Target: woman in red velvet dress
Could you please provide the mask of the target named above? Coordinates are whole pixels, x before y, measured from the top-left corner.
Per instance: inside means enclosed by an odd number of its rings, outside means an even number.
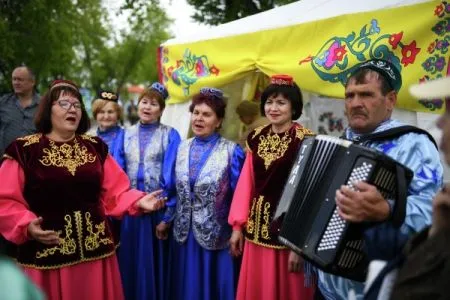
[[[303,139],[307,135],[312,135],[311,131],[294,122],[301,115],[303,106],[301,92],[290,76],[284,75],[279,75],[271,77],[271,83],[264,91],[261,98],[261,113],[268,118],[271,124],[254,129],[247,137],[247,156],[234,195],[228,221],[233,227],[233,233],[230,241],[231,253],[236,256],[243,254],[237,293],[237,300],[273,300],[284,299],[288,300],[305,299],[313,299],[313,287],[305,287],[303,270],[301,258],[278,242],[277,235],[280,224],[272,224],[272,218],[276,209],[291,168]]]
[[[139,191],[130,189],[127,176],[108,153],[108,147],[98,138],[82,134],[89,128],[89,121],[78,87],[71,81],[59,80],[52,83],[48,92],[41,100],[36,120],[37,134],[19,138],[6,149],[0,172],[0,233],[8,240],[18,245],[16,257],[18,264],[23,267],[25,272],[44,292],[49,299],[79,300],[84,299],[123,299],[123,294],[115,251],[116,244],[107,221],[107,216],[119,217],[126,213],[133,214],[157,210],[164,206],[164,201],[159,199],[161,191],[146,195]]]

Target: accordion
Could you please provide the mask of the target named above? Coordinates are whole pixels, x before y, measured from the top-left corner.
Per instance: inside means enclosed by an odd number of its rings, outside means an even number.
[[[329,136],[319,135],[315,137],[305,139],[302,144],[285,186],[273,219],[282,223],[279,235],[279,241],[301,255],[314,265],[326,272],[359,281],[364,281],[368,264],[367,258],[363,250],[363,231],[369,224],[347,222],[339,216],[335,200],[336,190],[345,185],[356,191],[353,182],[363,181],[375,186],[385,199],[394,200],[392,215],[392,221],[398,228],[403,222],[405,217],[407,189],[413,175],[410,170],[381,152],[355,144],[349,141]]]

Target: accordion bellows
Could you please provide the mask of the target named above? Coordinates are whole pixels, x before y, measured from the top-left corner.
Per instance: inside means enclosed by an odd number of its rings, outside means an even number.
[[[412,171],[381,152],[358,145],[346,140],[328,136],[320,135],[312,138],[308,138],[303,141],[273,219],[283,219],[279,235],[280,242],[300,254],[314,265],[326,272],[355,280],[364,281],[366,274],[368,263],[364,249],[363,231],[371,224],[348,223],[339,216],[335,201],[336,190],[343,184],[355,189],[353,184],[358,181],[363,181],[376,186],[385,199],[395,200],[394,208],[391,221],[397,226],[401,226],[405,218],[407,189],[412,178]]]

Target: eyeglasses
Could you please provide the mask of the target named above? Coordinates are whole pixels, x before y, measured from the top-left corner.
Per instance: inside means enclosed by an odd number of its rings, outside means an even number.
[[[81,110],[82,106],[80,102],[73,102],[73,103],[67,100],[61,100],[57,101],[58,105],[62,108],[69,111],[72,106],[77,110]]]

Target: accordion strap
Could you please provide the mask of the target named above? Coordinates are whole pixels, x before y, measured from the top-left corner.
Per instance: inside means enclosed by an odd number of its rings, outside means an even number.
[[[398,164],[396,167],[396,173],[397,183],[396,194],[397,198],[394,204],[393,211],[391,217],[392,222],[395,227],[400,227],[403,223],[405,219],[406,215],[406,211],[407,193],[408,187],[406,178],[405,169]]]
[[[405,134],[410,133],[414,133],[423,134],[427,136],[438,150],[438,147],[436,142],[431,134],[425,130],[414,126],[408,125],[404,125],[406,126],[401,126],[389,129],[385,131],[366,135],[361,137],[356,143],[360,144],[368,141],[371,142],[378,141],[382,141],[397,138]]]

